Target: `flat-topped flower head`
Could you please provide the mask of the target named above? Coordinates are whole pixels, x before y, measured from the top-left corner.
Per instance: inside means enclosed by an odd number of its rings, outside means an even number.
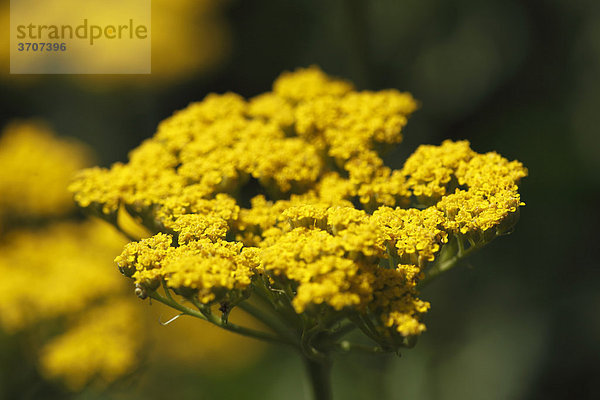
[[[155,235],[129,244],[116,260],[121,272],[135,280],[141,297],[150,296],[194,316],[170,295],[175,292],[196,306],[204,319],[217,323],[209,306],[218,304],[225,320],[231,306],[250,307],[255,303],[269,304],[275,314],[287,317],[286,324],[305,341],[309,332],[326,331],[347,318],[386,350],[409,344],[408,338],[425,331],[423,316],[431,305],[418,298],[419,282],[452,266],[457,260],[515,226],[521,204],[517,184],[528,173],[521,163],[507,160],[496,153],[478,154],[464,141],[420,146],[397,171],[385,165],[379,150],[401,142],[404,128],[418,104],[410,94],[395,90],[359,91],[345,81],[328,76],[315,67],[282,74],[274,83],[272,91],[247,100],[235,94],[210,95],[160,123],[157,133],[130,153],[129,163],[82,171],[71,187],[77,202],[113,222],[122,207]],[[317,348],[332,344],[323,338]],[[166,298],[156,291],[162,284]]]

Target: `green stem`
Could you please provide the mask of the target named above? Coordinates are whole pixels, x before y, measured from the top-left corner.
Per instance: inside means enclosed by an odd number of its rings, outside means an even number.
[[[294,311],[293,307],[287,297],[287,295],[282,296],[280,295],[276,295],[267,288],[265,283],[259,281],[254,285],[258,300],[263,303],[264,306],[272,310],[291,326],[297,328],[301,329],[303,325],[302,318]],[[281,301],[281,297],[285,297],[285,302]]]
[[[303,331],[301,336],[300,343],[300,348],[302,352],[305,357],[313,360],[319,362],[323,362],[327,359],[326,355],[313,346],[313,340],[320,331],[320,325],[317,325],[309,329]]]
[[[328,339],[335,342],[336,341],[357,328],[357,326],[353,323],[350,323],[343,325],[339,328],[328,335]]]
[[[162,287],[168,300],[175,302],[175,301],[172,296],[165,280],[166,279],[162,279],[161,282]]]
[[[395,258],[392,254],[391,250],[390,249],[390,244],[388,243],[386,243],[386,252],[388,256],[389,264],[390,269],[395,269],[397,265]]]
[[[284,344],[295,346],[295,344],[286,339],[280,337],[266,332],[259,331],[249,328],[230,323],[225,323],[218,317],[212,314],[200,312],[185,306],[173,300],[161,295],[155,291],[149,295],[150,297],[187,315],[189,315],[209,322],[226,330],[249,337],[269,342]]]
[[[331,374],[331,364],[330,360],[316,361],[305,357],[304,359],[311,385],[313,394],[313,400],[333,400],[330,376]]]
[[[297,341],[292,332],[285,329],[277,319],[273,318],[269,315],[253,306],[246,301],[239,304],[238,305],[241,309],[266,326],[276,333],[281,337],[285,337],[291,342]]]
[[[473,244],[466,250],[464,250],[464,245],[460,238],[458,238],[458,248],[457,254],[450,258],[441,262],[435,264],[432,268],[428,270],[424,279],[420,281],[419,286],[424,286],[429,283],[442,273],[449,270],[455,266],[463,259],[470,255],[470,254],[483,246],[483,244]]]
[[[376,333],[371,331],[366,325],[363,320],[359,315],[354,315],[356,316],[351,316],[349,317],[352,322],[367,336],[375,342],[378,343],[379,339]]]

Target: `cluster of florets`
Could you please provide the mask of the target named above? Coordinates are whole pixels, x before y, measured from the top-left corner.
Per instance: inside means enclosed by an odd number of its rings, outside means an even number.
[[[421,317],[430,305],[417,297],[417,285],[431,263],[446,257],[443,250],[478,246],[513,227],[521,204],[516,184],[528,173],[519,161],[510,162],[495,153],[479,154],[470,149],[468,142],[445,142],[439,146],[421,146],[400,169],[387,168],[377,150],[402,141],[402,130],[417,104],[410,94],[392,90],[376,92],[356,91],[350,83],[329,77],[315,67],[282,74],[275,82],[271,92],[246,100],[236,94],[210,95],[180,111],[161,123],[156,134],[131,153],[129,162],[106,169],[96,168],[83,171],[71,186],[77,202],[116,224],[123,212],[134,217],[150,231],[152,236],[130,243],[116,260],[121,271],[134,279],[141,294],[154,291],[160,284],[199,304],[233,304],[252,297],[259,287],[275,294],[286,293],[294,312],[313,322],[338,316],[367,321],[371,334],[405,337],[420,334],[425,328]]]

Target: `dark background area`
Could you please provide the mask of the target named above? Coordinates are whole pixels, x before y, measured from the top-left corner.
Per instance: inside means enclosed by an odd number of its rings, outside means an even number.
[[[233,91],[249,97],[266,91],[280,72],[316,63],[327,73],[352,80],[361,89],[396,88],[409,91],[423,104],[405,129],[405,140],[386,161],[397,167],[420,144],[438,144],[445,139],[468,139],[476,152],[496,151],[510,159],[520,159],[529,169],[529,177],[522,182],[521,193],[526,204],[514,233],[493,243],[461,266],[426,288],[422,297],[433,304],[426,320],[428,329],[414,349],[403,352],[402,358],[340,357],[336,365],[334,390],[339,399],[376,398],[372,390],[374,379],[385,398],[428,399],[599,399],[600,393],[600,272],[597,255],[600,220],[600,2],[592,0],[461,0],[450,2],[427,0],[239,1],[230,1],[225,15],[232,33],[232,50],[228,59],[209,74],[187,77],[168,85],[128,85],[126,79],[119,85],[93,91],[70,76],[42,76],[30,81],[4,71],[0,83],[0,126],[17,117],[46,119],[61,135],[78,137],[96,149],[101,166],[126,159],[127,152],[153,133],[160,120],[211,92]],[[302,398],[301,367],[290,354],[274,347],[254,369],[227,376],[209,378],[171,373],[182,398],[194,398],[195,388],[202,386],[207,398],[250,398],[256,392],[263,398]],[[97,398],[122,398],[105,392]]]

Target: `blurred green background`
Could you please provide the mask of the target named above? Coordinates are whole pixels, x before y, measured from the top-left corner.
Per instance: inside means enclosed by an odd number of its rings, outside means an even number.
[[[15,118],[37,117],[47,120],[61,135],[77,137],[95,148],[102,166],[126,160],[127,152],[153,133],[159,121],[210,92],[234,91],[248,97],[270,90],[270,84],[281,71],[316,64],[329,74],[349,79],[362,89],[396,88],[409,91],[423,104],[405,129],[405,141],[386,160],[396,167],[420,144],[438,144],[444,139],[469,139],[475,152],[497,151],[505,157],[523,161],[531,175],[522,182],[522,199],[527,203],[514,234],[499,239],[446,276],[427,287],[422,296],[433,305],[425,321],[429,330],[422,335],[417,346],[398,357],[339,356],[334,369],[334,392],[338,399],[600,399],[600,268],[597,257],[600,214],[600,2],[592,0],[460,0],[449,2],[426,0],[333,0],[329,1],[231,0],[220,7],[220,21],[226,34],[228,51],[210,68],[159,82],[151,77],[131,77],[10,76],[6,64],[0,80],[0,126]],[[308,394],[300,361],[286,349],[272,347],[256,365],[241,371],[220,374],[146,366],[164,378],[154,383],[143,379],[147,372],[101,392],[91,390],[69,396],[75,399],[305,399]],[[19,357],[9,337],[0,339],[0,398],[70,398],[57,387],[42,381],[30,365],[8,363]]]

